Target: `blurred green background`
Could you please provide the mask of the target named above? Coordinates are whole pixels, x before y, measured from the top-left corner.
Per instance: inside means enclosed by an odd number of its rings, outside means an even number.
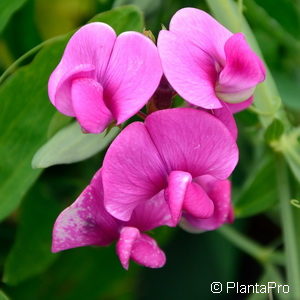
[[[22,300],[56,299],[60,300],[129,299],[268,299],[266,295],[211,294],[210,289],[211,282],[239,281],[245,285],[270,279],[284,281],[281,258],[282,242],[278,213],[274,161],[270,149],[260,141],[264,139],[257,115],[251,109],[237,115],[239,130],[240,163],[233,176],[233,197],[237,219],[233,227],[197,235],[187,233],[180,229],[159,228],[152,233],[167,254],[167,263],[164,268],[156,270],[147,269],[131,263],[129,271],[123,270],[115,254],[114,245],[102,248],[90,247],[69,250],[59,254],[50,254],[52,226],[60,211],[73,202],[102,163],[103,151],[84,161],[68,165],[53,166],[43,171],[31,168],[31,161],[34,154],[43,144],[71,120],[58,117],[47,99],[46,88],[48,76],[58,62],[67,39],[61,36],[70,33],[100,13],[114,8],[113,13],[99,14],[96,19],[111,24],[117,31],[151,29],[156,36],[162,25],[167,27],[171,16],[180,8],[190,6],[210,11],[209,1],[155,0],[0,0],[0,69],[2,73],[21,56],[25,55],[18,64],[8,70],[0,88],[0,210],[0,270],[2,278],[0,298]],[[255,34],[264,57],[276,81],[290,120],[294,125],[300,125],[300,55],[300,2],[291,0],[245,0],[238,3]],[[264,249],[277,249],[279,258],[273,265],[267,259],[255,254]],[[300,195],[299,184],[291,178],[294,195]],[[40,52],[40,44],[52,38]],[[122,7],[131,3],[137,7]]]

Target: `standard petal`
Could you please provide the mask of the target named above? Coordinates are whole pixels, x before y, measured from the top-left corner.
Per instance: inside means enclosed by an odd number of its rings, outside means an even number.
[[[130,221],[125,225],[139,228],[140,231],[148,231],[160,226],[166,225],[173,226],[173,221],[172,223],[170,211],[164,195],[164,190],[162,190],[149,200],[137,206],[133,212],[132,216]]]
[[[191,215],[185,214],[184,216],[185,220],[188,224],[188,227],[192,227],[194,232],[206,230],[214,230],[221,226],[225,223],[232,222],[233,217],[232,216],[231,193],[231,185],[229,180],[217,180],[210,178],[206,178],[209,176],[203,176],[204,178],[200,178],[196,179],[197,182],[201,182],[207,192],[209,196],[213,201],[214,205],[214,211],[213,215],[209,218],[197,218]],[[206,184],[203,184],[203,181],[206,181]]]
[[[78,79],[73,81],[72,88],[72,102],[75,115],[82,128],[87,132],[92,133],[99,133],[103,131],[109,124],[113,120],[110,112],[106,106],[103,100],[103,89],[101,85],[96,81],[92,79],[84,78],[86,79]]]
[[[169,174],[168,179],[168,186],[165,193],[166,197],[166,199],[170,208],[170,211],[172,219],[174,226],[176,226],[179,221],[181,217],[182,209],[189,184],[192,180],[192,176],[189,173],[180,171],[173,171]]]
[[[148,38],[141,34],[136,32],[128,32],[120,34],[117,39],[105,75],[104,90],[105,94],[104,96],[108,106],[114,117],[119,124],[127,120],[145,105],[155,91],[159,84],[162,74],[161,64],[157,49],[153,42]]]
[[[148,116],[145,121],[145,125],[169,173],[174,170],[179,170],[190,173],[193,178],[202,175],[208,174],[220,179],[225,179],[231,174],[237,163],[238,159],[238,149],[235,141],[230,132],[221,121],[207,112],[190,108],[177,108],[158,111]]]
[[[101,82],[105,71],[116,39],[116,35],[113,29],[105,23],[94,22],[84,26],[80,29],[72,36],[67,45],[62,58],[59,64],[51,75],[48,85],[49,96],[52,102],[61,112],[72,116],[73,114],[70,97],[71,93],[67,90],[71,88],[72,77],[73,78],[91,77]],[[92,74],[88,73],[92,70],[96,70]]]
[[[143,265],[150,268],[158,268],[163,267],[166,261],[166,257],[164,253],[159,247],[154,239],[145,234],[141,234],[139,238],[137,239],[136,239],[131,251],[131,258],[137,263],[141,265]]]
[[[140,232],[137,228],[133,227],[123,227],[120,232],[120,237],[116,245],[116,251],[122,265],[126,270],[128,270],[130,257],[131,257],[132,249],[135,242],[140,236]]]
[[[100,171],[95,176],[91,184],[85,189],[74,203],[60,214],[55,223],[53,233],[52,252],[57,252],[68,249],[78,247],[90,245],[96,245],[103,246],[109,244],[118,237],[118,233],[119,223],[104,210],[103,203],[103,195]]]
[[[143,123],[138,122],[134,122],[124,129],[121,133],[113,142],[107,152],[103,162],[102,174],[104,190],[104,203],[107,210],[110,214],[119,219],[124,221],[128,221],[135,207],[144,202],[150,199],[163,189],[166,185],[166,171],[162,161]]]
[[[251,50],[242,33],[236,33],[225,43],[226,63],[223,69],[219,75],[219,79],[216,88],[217,95],[224,101],[232,103],[236,103],[244,101],[252,95],[257,84],[261,82],[265,79],[265,68],[260,58]]]
[[[170,31],[180,34],[180,37],[185,38],[192,42],[196,47],[201,49],[207,53],[215,59],[219,64],[223,65],[225,61],[224,45],[227,40],[232,34],[231,32],[219,23],[212,17],[207,13],[201,10],[194,8],[184,8],[176,12],[176,13],[172,18],[170,24]]]
[[[164,73],[174,90],[188,102],[195,105],[208,109],[214,109],[223,107],[221,103],[215,94],[215,86],[217,78],[217,73],[214,59],[206,52],[201,49],[192,41],[185,39],[185,36],[171,31],[162,30],[159,34],[158,41],[158,47],[163,67]]]

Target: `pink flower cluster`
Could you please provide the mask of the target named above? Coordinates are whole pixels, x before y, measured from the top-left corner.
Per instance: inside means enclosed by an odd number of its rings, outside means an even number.
[[[156,268],[165,265],[165,255],[154,239],[145,233],[160,226],[181,227],[192,232],[216,229],[223,224],[233,222],[233,210],[231,202],[231,184],[228,179],[238,162],[237,128],[232,114],[248,107],[252,103],[254,88],[265,79],[265,69],[259,57],[252,51],[241,33],[233,34],[206,13],[195,8],[183,8],[172,17],[169,30],[162,30],[159,35],[157,46],[144,35],[134,32],[125,32],[117,37],[112,28],[102,23],[91,23],[78,30],[69,41],[61,61],[52,74],[49,83],[49,97],[54,106],[61,112],[77,119],[84,131],[91,133],[100,133],[113,122],[120,124],[129,119],[151,100],[154,108],[144,121],[130,123],[112,143],[107,151],[101,168],[75,202],[61,213],[54,226],[52,251],[56,252],[71,248],[90,245],[106,246],[116,240],[116,251],[123,267],[128,268],[130,259],[147,267]],[[187,107],[169,108],[176,92],[187,102]]]

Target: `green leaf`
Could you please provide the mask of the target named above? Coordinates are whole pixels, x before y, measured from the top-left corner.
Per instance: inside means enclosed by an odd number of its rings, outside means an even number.
[[[269,143],[275,141],[277,141],[282,135],[284,131],[284,127],[283,123],[279,120],[278,119],[274,119],[272,123],[268,126],[265,132],[265,140]]]
[[[262,212],[270,208],[276,203],[277,199],[276,182],[274,161],[272,159],[268,159],[264,161],[248,175],[248,179],[242,189],[238,197],[235,202],[235,213],[237,217],[248,217]]]
[[[100,134],[88,134],[82,133],[81,129],[77,122],[75,122],[60,130],[45,144],[40,148],[34,156],[32,162],[32,168],[44,168],[59,164],[68,164],[81,161],[90,157],[104,149],[110,143],[120,130],[118,127],[113,127],[106,135],[106,131]]]
[[[19,204],[22,198],[41,173],[41,170],[32,170],[31,165],[32,158],[35,153],[46,141],[47,129],[55,111],[54,107],[49,102],[47,92],[47,84],[49,76],[60,59],[64,48],[70,35],[66,36],[46,47],[40,51],[31,64],[18,70],[0,86],[0,154],[1,158],[0,165],[0,220],[4,218],[12,212]],[[143,26],[143,19],[139,10],[132,6],[127,6],[97,15],[93,20],[105,22],[114,27],[117,32],[128,30],[142,30]]]
[[[47,84],[49,76],[51,72],[57,63],[65,45],[65,41],[60,41],[42,50],[35,58],[33,62],[29,65],[20,69],[0,86],[0,126],[1,130],[0,135],[0,153],[1,157],[0,166],[0,219],[4,218],[16,208],[27,191],[40,174],[41,170],[32,170],[31,165],[32,158],[37,149],[46,141],[46,134],[49,123],[55,111],[48,99],[47,90]]]
[[[58,112],[56,112],[52,118],[48,127],[47,134],[47,138],[49,139],[61,129],[67,125],[71,122],[73,118],[71,117],[66,116]]]
[[[18,284],[22,281],[42,272],[58,257],[51,253],[51,233],[54,222],[60,210],[60,205],[54,199],[53,193],[49,189],[47,185],[42,183],[38,183],[33,188],[26,198],[21,208],[20,222],[17,233],[15,242],[10,253],[9,254],[4,267],[4,274],[3,279],[5,283],[12,285]]]
[[[117,34],[119,34],[124,31],[137,31],[141,32],[144,27],[144,21],[142,13],[136,6],[128,5],[129,6],[124,6],[116,8],[106,12],[101,13],[92,18],[89,22],[103,22],[108,24],[113,27]]]
[[[9,299],[5,293],[1,290],[0,291],[0,300],[9,300]]]
[[[13,14],[19,9],[23,6],[22,5],[28,0],[1,0],[0,3],[0,34],[1,34],[4,28]]]

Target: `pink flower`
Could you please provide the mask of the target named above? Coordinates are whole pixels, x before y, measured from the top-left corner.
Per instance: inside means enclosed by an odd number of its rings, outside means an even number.
[[[166,260],[164,252],[158,246],[154,239],[143,233],[156,227],[164,225],[170,225],[170,215],[168,207],[161,192],[147,202],[136,207],[132,214],[131,219],[127,222],[120,221],[108,214],[103,205],[103,191],[101,173],[100,169],[95,175],[90,184],[85,189],[74,203],[60,214],[55,223],[53,231],[53,236],[52,251],[56,252],[72,248],[91,245],[104,246],[111,244],[113,241],[117,241],[116,247],[119,258],[123,267],[128,270],[130,258],[139,264],[152,268],[158,268],[163,266]]]
[[[148,116],[144,123],[136,122],[131,124],[121,132],[111,145],[106,154],[103,164],[102,173],[104,192],[104,204],[107,211],[116,218],[125,221],[130,220],[134,210],[140,205],[147,202],[158,194],[164,197],[169,206],[172,219],[174,225],[178,224],[183,211],[185,216],[189,216],[199,219],[205,219],[213,217],[219,204],[214,201],[215,193],[211,194],[205,182],[201,181],[202,176],[209,175],[214,180],[224,180],[228,178],[238,162],[238,148],[232,135],[220,120],[206,112],[190,108],[177,108],[158,111]],[[220,191],[228,194],[228,188],[224,187]],[[228,209],[228,202],[226,208],[226,216]]]
[[[50,101],[61,113],[76,117],[78,121],[84,130],[91,133],[101,133],[114,119],[119,124],[127,120],[143,107],[155,91],[160,81],[162,74],[161,64],[157,49],[153,42],[142,34],[135,32],[125,32],[118,36],[111,27],[103,23],[90,23],[79,30],[74,34],[68,43],[61,61],[50,77],[48,88]]]
[[[215,109],[223,107],[223,101],[227,102],[232,112],[236,112],[245,108],[251,104],[254,90],[257,84],[261,82],[265,79],[265,69],[263,64],[259,57],[250,49],[242,33],[233,34],[205,12],[194,8],[183,8],[176,13],[172,18],[170,24],[170,31],[162,30],[159,35],[158,40],[158,47],[165,75],[172,86],[187,102],[206,109]]]

